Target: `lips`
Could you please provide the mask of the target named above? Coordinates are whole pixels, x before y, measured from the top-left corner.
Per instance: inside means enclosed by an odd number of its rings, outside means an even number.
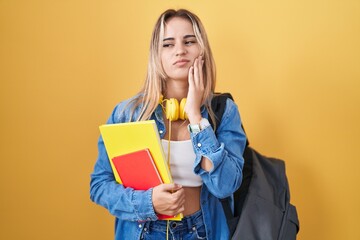
[[[184,65],[188,63],[189,62],[191,61],[187,59],[180,59],[178,60],[172,64],[175,65]]]

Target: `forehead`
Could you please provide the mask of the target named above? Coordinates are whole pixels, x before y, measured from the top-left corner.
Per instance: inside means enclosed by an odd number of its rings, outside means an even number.
[[[164,37],[174,37],[179,36],[181,37],[187,35],[194,35],[193,27],[191,21],[187,19],[178,17],[174,17],[166,21],[165,26]]]

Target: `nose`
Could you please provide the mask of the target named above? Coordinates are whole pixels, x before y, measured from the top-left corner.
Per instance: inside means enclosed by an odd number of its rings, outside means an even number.
[[[176,56],[181,56],[187,53],[186,49],[184,48],[186,47],[181,44],[179,44],[176,50]]]

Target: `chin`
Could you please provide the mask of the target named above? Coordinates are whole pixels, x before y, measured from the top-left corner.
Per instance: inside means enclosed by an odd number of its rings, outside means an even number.
[[[184,81],[188,82],[188,76],[173,76],[169,78],[175,80],[180,81]]]
[[[188,81],[188,70],[186,70],[180,73],[180,72],[173,74],[169,75],[168,74],[169,78],[176,80],[184,80]]]

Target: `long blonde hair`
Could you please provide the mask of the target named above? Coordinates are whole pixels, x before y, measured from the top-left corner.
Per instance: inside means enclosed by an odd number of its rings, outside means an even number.
[[[205,30],[199,18],[193,13],[187,10],[183,9],[176,10],[172,9],[168,9],[160,15],[154,27],[151,38],[147,75],[145,80],[145,84],[137,96],[133,101],[132,109],[130,119],[132,119],[132,114],[134,113],[134,109],[141,105],[142,107],[141,111],[136,121],[144,120],[148,120],[159,104],[159,100],[166,87],[166,82],[167,76],[163,68],[160,55],[165,29],[165,25],[168,20],[174,17],[179,17],[191,21],[195,35],[195,36],[200,46],[204,61],[203,73],[205,93],[204,92],[203,103],[208,110],[210,116],[214,123],[214,114],[211,108],[211,101],[215,89],[216,79],[216,67]]]

